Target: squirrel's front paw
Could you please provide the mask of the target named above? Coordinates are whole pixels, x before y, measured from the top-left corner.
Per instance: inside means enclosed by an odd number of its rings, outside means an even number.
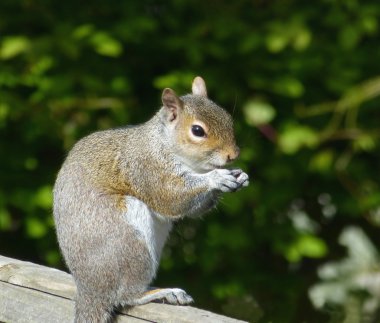
[[[240,184],[241,185],[237,188],[240,189],[243,187],[247,187],[249,184],[249,178],[248,174],[247,174],[240,169],[234,169],[232,171],[237,180]]]
[[[248,186],[249,181],[248,180],[248,175],[239,169],[235,169],[231,170],[227,169],[215,169],[209,173],[209,178],[211,187],[215,189],[219,190],[223,192],[233,192],[238,190],[243,187]]]

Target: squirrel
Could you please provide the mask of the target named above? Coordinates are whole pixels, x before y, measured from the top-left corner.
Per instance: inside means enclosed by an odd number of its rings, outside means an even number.
[[[148,287],[156,274],[162,249],[174,222],[184,217],[194,217],[202,214],[214,207],[222,192],[233,192],[248,185],[248,175],[239,169],[223,168],[239,156],[239,149],[235,142],[232,116],[208,98],[205,82],[201,77],[196,77],[192,84],[192,93],[180,97],[170,88],[164,89],[162,95],[163,105],[151,119],[142,124],[95,132],[79,140],[70,151],[57,176],[53,191],[53,213],[59,245],[65,261],[78,287],[75,299],[75,322],[110,322],[114,317],[114,310],[119,306],[134,306],[156,301],[179,305],[191,304],[193,300],[184,290],[177,288],[155,289]]]

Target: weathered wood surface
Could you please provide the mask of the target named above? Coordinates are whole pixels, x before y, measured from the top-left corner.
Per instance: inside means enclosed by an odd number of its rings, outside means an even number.
[[[74,282],[70,274],[51,268],[6,257],[0,256],[0,322],[26,322],[30,323],[37,322],[49,323],[54,322],[73,322],[74,304],[73,298],[76,290]],[[123,309],[116,319],[117,323],[141,323],[145,322],[186,323],[195,322],[214,323],[233,323],[244,322],[188,306],[176,306],[153,303],[135,307],[129,309]]]

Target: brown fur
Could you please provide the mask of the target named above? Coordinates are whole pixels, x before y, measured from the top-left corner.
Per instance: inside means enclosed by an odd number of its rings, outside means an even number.
[[[160,238],[169,227],[165,218],[172,220],[204,213],[215,205],[221,192],[233,191],[248,184],[248,176],[239,170],[231,171],[219,168],[238,156],[238,149],[235,143],[232,119],[228,113],[204,96],[200,95],[189,95],[179,98],[170,88],[163,91],[163,106],[155,116],[146,123],[136,126],[96,132],[80,140],[69,153],[58,175],[54,189],[54,214],[59,244],[67,264],[75,279],[78,290],[76,302],[76,322],[104,322],[111,318],[114,306],[141,304],[153,298],[146,298],[148,286],[154,277],[161,250],[157,251],[154,245],[166,237]],[[191,298],[181,290],[161,290],[152,296],[165,297],[170,302],[188,303]],[[203,122],[207,136],[200,138],[192,135],[191,128],[195,122]],[[127,204],[126,197],[134,197],[148,208],[133,209],[137,204],[131,201],[132,209]],[[207,93],[202,79],[196,78],[196,93]],[[145,229],[136,212],[140,212],[149,227]],[[146,237],[151,235],[155,240],[150,242]]]

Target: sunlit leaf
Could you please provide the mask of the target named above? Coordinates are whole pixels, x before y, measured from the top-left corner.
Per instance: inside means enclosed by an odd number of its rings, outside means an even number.
[[[9,212],[4,208],[0,208],[0,230],[7,230],[11,228],[12,222],[11,216]]]
[[[290,245],[286,253],[286,256],[289,262],[296,262],[300,261],[303,257],[318,258],[324,257],[327,253],[328,249],[326,243],[321,239],[315,236],[307,234],[303,234],[305,235],[300,235],[296,241]]]
[[[32,74],[39,75],[43,74],[47,71],[52,68],[54,64],[54,60],[53,57],[47,56],[42,56],[41,58],[34,63],[31,67],[30,71]]]
[[[375,16],[370,15],[363,17],[363,18],[361,22],[363,30],[369,34],[375,34],[378,29],[378,20],[374,17]]]
[[[266,38],[266,45],[268,50],[273,53],[277,53],[280,52],[285,49],[289,41],[289,39],[287,35],[282,33],[270,33]]]
[[[254,99],[247,102],[243,107],[246,122],[252,126],[257,126],[270,123],[276,115],[276,111],[273,106],[266,102],[261,100],[256,100]]]
[[[117,40],[109,35],[108,33],[104,32],[96,32],[91,38],[91,42],[94,47],[95,51],[100,54],[105,56],[116,57],[121,55],[123,51],[123,48],[121,43]]]
[[[310,43],[312,38],[312,34],[311,33],[308,29],[304,28],[299,28],[297,31],[293,41],[293,46],[296,50],[300,51],[304,50],[308,47]]]
[[[312,128],[305,126],[292,124],[294,125],[288,125],[280,135],[279,140],[279,146],[284,153],[290,154],[294,154],[299,150],[304,147],[311,148],[315,147],[319,141],[318,135]]]
[[[6,121],[7,117],[9,114],[10,107],[5,103],[0,103],[0,125]]]
[[[37,192],[35,196],[35,204],[39,206],[46,209],[50,209],[52,205],[52,187],[49,185],[48,185],[40,188]]]
[[[94,32],[95,28],[92,24],[83,24],[85,25],[78,26],[73,32],[73,37],[79,39],[84,38],[90,35]]]
[[[227,283],[226,281],[226,283],[213,286],[212,288],[212,292],[214,296],[220,299],[225,299],[225,298],[238,295],[242,293],[244,289],[243,288],[238,282],[233,282]]]
[[[31,238],[41,238],[46,235],[48,231],[48,227],[45,222],[40,219],[36,217],[28,216],[25,221],[27,233]]]
[[[29,49],[30,43],[29,39],[23,36],[11,36],[3,39],[1,43],[0,52],[0,58],[4,60],[10,59],[24,52]]]
[[[303,85],[300,81],[295,78],[288,76],[287,77],[283,77],[277,80],[273,83],[273,88],[275,92],[283,95],[296,98],[301,96],[304,92],[304,87]]]
[[[375,149],[377,145],[377,142],[374,137],[368,134],[363,134],[353,141],[353,146],[355,150],[364,151],[371,151]]]
[[[46,262],[52,266],[53,266],[58,263],[61,259],[62,256],[58,250],[51,250],[47,252],[45,256]]]
[[[323,150],[314,155],[310,161],[310,169],[318,172],[323,173],[331,171],[331,169],[334,159],[334,152],[331,150]]]

